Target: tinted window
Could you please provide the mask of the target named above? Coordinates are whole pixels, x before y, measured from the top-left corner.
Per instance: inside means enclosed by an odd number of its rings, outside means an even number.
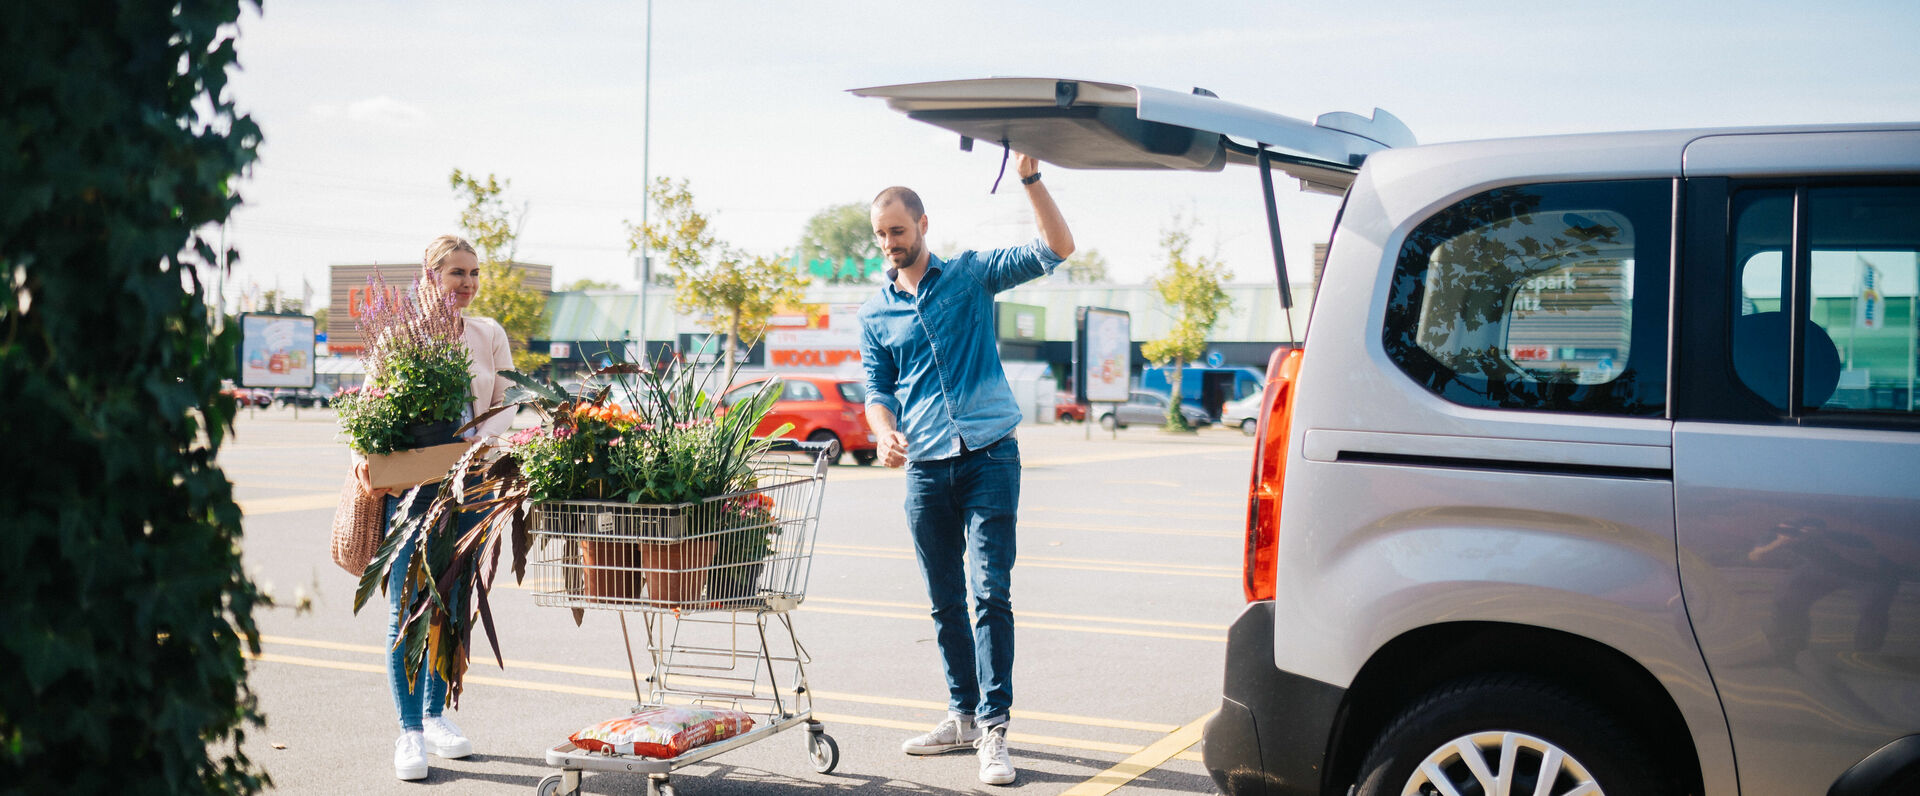
[[[866,392],[863,385],[851,382],[842,382],[837,385],[837,390],[844,401],[856,404],[864,404],[866,399]]]
[[[760,381],[751,384],[736,388],[723,395],[720,403],[724,406],[731,406],[754,395],[761,387]]]
[[[1734,197],[1734,255],[1737,303],[1731,333],[1735,370],[1743,384],[1783,413],[1788,402],[1791,314],[1804,316],[1799,414],[1910,414],[1920,410],[1914,391],[1920,372],[1920,328],[1915,315],[1916,284],[1920,276],[1920,189],[1912,186],[1847,186],[1743,191]],[[1805,202],[1806,271],[1798,307],[1789,307],[1794,277],[1790,269],[1796,194]]]
[[[784,382],[784,389],[780,401],[818,401],[822,399],[820,389],[810,382],[794,380]]]
[[[1498,189],[1464,199],[1419,224],[1402,247],[1391,286],[1383,341],[1389,357],[1416,382],[1453,402],[1471,406],[1636,415],[1661,415],[1665,405],[1666,321],[1672,187],[1665,180],[1522,186]]]

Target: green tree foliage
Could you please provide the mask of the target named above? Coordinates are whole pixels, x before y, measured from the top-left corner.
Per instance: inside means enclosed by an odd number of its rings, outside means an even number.
[[[582,278],[571,282],[564,288],[562,292],[572,292],[592,290],[617,290],[621,287],[615,283]]]
[[[176,0],[166,3],[34,3],[0,25],[0,153],[0,427],[11,452],[0,466],[5,543],[0,545],[0,673],[0,789],[21,793],[253,793],[266,778],[245,752],[245,728],[261,723],[242,652],[260,650],[253,612],[264,599],[241,569],[241,512],[215,456],[232,427],[235,405],[219,393],[221,378],[237,372],[238,327],[214,328],[204,279],[218,272],[219,257],[201,232],[226,219],[239,201],[228,186],[255,158],[262,134],[251,118],[237,113],[227,79],[238,66],[234,36],[240,0]]]
[[[749,345],[758,340],[775,311],[782,306],[800,303],[806,280],[787,266],[787,257],[748,256],[728,247],[712,233],[708,217],[698,211],[686,180],[675,183],[662,177],[650,193],[656,211],[645,226],[636,228],[629,224],[630,248],[637,250],[643,244],[662,254],[673,273],[676,307],[682,312],[709,316],[706,325],[714,332],[725,335],[725,359],[729,382],[736,362],[736,345],[742,341]]]
[[[314,309],[311,314],[315,319],[315,329],[317,334],[326,334],[328,330],[329,312],[329,308],[325,307]]]
[[[1167,334],[1142,345],[1142,355],[1158,366],[1170,366],[1169,385],[1171,396],[1168,407],[1167,427],[1171,429],[1187,430],[1186,421],[1179,411],[1181,404],[1181,370],[1186,362],[1194,361],[1205,355],[1209,333],[1221,314],[1231,308],[1231,302],[1222,285],[1233,276],[1217,259],[1192,253],[1192,225],[1176,216],[1171,227],[1163,234],[1162,243],[1168,259],[1165,268],[1151,280],[1151,285],[1176,322]]]
[[[483,277],[480,289],[467,309],[468,314],[491,318],[501,323],[507,334],[516,371],[531,373],[547,365],[551,357],[528,350],[532,338],[547,334],[546,295],[525,285],[526,271],[513,263],[519,231],[523,226],[528,211],[524,203],[516,211],[503,197],[511,180],[500,180],[490,173],[483,179],[455,168],[450,174],[449,184],[466,204],[461,214],[460,228],[477,249]]]
[[[824,279],[830,284],[872,283],[875,274],[884,269],[871,225],[868,205],[860,203],[848,203],[825,208],[808,220],[799,245],[799,259],[813,275]]]
[[[1056,273],[1064,271],[1069,282],[1085,284],[1106,282],[1110,277],[1106,258],[1094,249],[1084,249],[1076,252],[1057,268]]]

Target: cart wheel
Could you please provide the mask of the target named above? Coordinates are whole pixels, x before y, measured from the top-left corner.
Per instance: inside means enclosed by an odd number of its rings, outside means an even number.
[[[823,732],[809,732],[807,736],[809,758],[815,771],[821,774],[831,774],[835,769],[839,761],[840,753],[837,744],[832,737]]]
[[[542,779],[536,786],[536,796],[578,796],[579,792],[577,788],[571,793],[562,793],[563,775],[559,774],[553,774]]]
[[[649,777],[647,785],[647,796],[674,796],[674,788],[663,775],[654,775]]]

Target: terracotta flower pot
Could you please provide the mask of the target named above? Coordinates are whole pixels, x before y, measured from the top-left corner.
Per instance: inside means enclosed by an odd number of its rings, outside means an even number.
[[[647,543],[640,545],[640,557],[643,567],[650,571],[647,584],[648,598],[656,603],[673,604],[690,603],[698,599],[708,576],[706,569],[711,563],[716,550],[716,541],[710,538],[687,541]]]
[[[589,596],[639,601],[646,579],[644,573],[637,571],[643,566],[641,553],[642,545],[634,541],[581,540],[581,550],[584,593]]]

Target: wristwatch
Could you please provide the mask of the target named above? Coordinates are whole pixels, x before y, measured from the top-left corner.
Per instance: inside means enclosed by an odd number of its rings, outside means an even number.
[[[1024,185],[1031,185],[1037,182],[1041,179],[1041,173],[1037,171],[1032,175],[1021,179],[1021,183]]]

